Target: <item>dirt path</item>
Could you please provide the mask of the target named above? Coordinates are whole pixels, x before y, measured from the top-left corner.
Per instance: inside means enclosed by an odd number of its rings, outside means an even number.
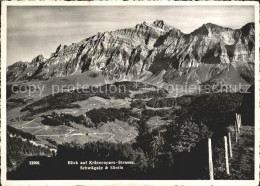
[[[34,119],[26,123],[16,127],[16,128],[20,129],[18,128],[25,128],[23,126],[27,125],[34,121],[35,120],[37,119]]]
[[[87,134],[98,135],[110,135],[110,137],[107,141],[113,140],[116,141],[114,138],[116,136],[112,133],[106,132],[102,133],[98,133],[94,132],[95,133],[89,133]]]

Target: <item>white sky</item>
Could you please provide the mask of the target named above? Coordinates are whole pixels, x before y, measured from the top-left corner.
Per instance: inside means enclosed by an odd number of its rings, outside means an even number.
[[[214,23],[226,27],[237,29],[250,22],[254,22],[254,6],[175,6],[160,6],[155,7],[151,6],[105,7],[98,6],[94,7],[25,7],[14,6],[16,7],[8,7],[7,14],[8,21],[7,42],[7,61],[8,65],[20,60],[23,61],[31,61],[33,57],[42,54],[47,58],[54,52],[59,44],[69,44],[80,41],[99,32],[110,31],[122,28],[127,28],[132,27],[144,21],[151,23],[158,19],[162,20],[185,33],[189,33],[196,29],[205,23]]]

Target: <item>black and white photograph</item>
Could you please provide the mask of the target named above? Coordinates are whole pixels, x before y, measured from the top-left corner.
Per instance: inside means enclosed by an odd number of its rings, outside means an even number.
[[[3,2],[2,9],[1,108],[1,162],[2,184],[9,181],[66,180],[194,180],[230,180],[247,180],[254,185],[259,184],[259,150],[258,98],[259,79],[259,4],[255,2],[225,3],[170,3],[132,3],[115,2],[83,3],[44,3]]]

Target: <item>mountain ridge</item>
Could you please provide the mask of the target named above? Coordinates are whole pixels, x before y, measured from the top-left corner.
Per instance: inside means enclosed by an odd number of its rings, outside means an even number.
[[[87,71],[102,71],[106,79],[117,81],[127,78],[128,79],[146,74],[148,76],[163,73],[162,77],[165,82],[175,82],[175,79],[182,79],[181,77],[202,65],[213,64],[214,68],[209,71],[220,71],[229,65],[233,65],[240,75],[246,71],[253,71],[254,57],[254,23],[248,23],[239,29],[233,29],[224,27],[211,23],[204,24],[200,27],[189,34],[184,34],[179,30],[167,24],[162,20],[157,20],[150,24],[143,22],[138,24],[133,28],[128,28],[112,31],[100,33],[100,32],[77,43],[73,43],[69,46],[65,45],[59,45],[56,50],[51,54],[50,58],[46,59],[41,55],[36,56],[31,62],[18,62],[8,66],[7,73],[7,80],[10,82],[36,79],[41,80],[46,80],[55,77],[64,77],[76,73],[81,73]],[[215,75],[211,74],[205,79],[197,77],[198,82],[209,81]],[[187,79],[176,83],[184,83]]]

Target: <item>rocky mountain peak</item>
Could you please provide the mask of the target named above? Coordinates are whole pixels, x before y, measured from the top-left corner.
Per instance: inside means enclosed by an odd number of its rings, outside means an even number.
[[[135,28],[136,29],[138,30],[139,29],[147,28],[149,26],[145,21],[141,23],[136,25]]]
[[[65,49],[66,47],[67,49],[67,45],[64,45],[60,44],[57,48],[55,52],[51,54],[51,57],[56,57],[58,54],[59,53]]]
[[[157,20],[153,22],[153,24],[161,28],[165,25],[164,21],[162,20]]]
[[[39,54],[41,55],[39,55],[32,59],[31,63],[30,64],[30,65],[37,66],[38,66],[46,61],[46,60],[43,55]]]
[[[217,28],[224,28],[220,26],[213,23],[206,23],[202,25],[204,26],[214,28],[214,27]]]
[[[166,31],[168,31],[172,29],[173,27],[167,24],[162,20],[157,20],[153,22],[153,25]]]
[[[241,29],[243,35],[255,35],[255,24],[251,22],[252,23],[249,23],[243,26]]]
[[[11,65],[7,67],[9,69],[17,67],[23,67],[27,66],[28,62],[19,61],[17,62],[16,62]]]
[[[57,47],[56,52],[58,52],[66,48],[67,46],[68,45],[63,45],[61,44]]]
[[[231,32],[235,30],[228,28],[227,28],[211,23],[207,23],[205,24],[204,24],[200,27],[192,32],[191,34],[194,35],[206,35],[211,36],[213,33],[213,35],[222,33],[223,32]]]

